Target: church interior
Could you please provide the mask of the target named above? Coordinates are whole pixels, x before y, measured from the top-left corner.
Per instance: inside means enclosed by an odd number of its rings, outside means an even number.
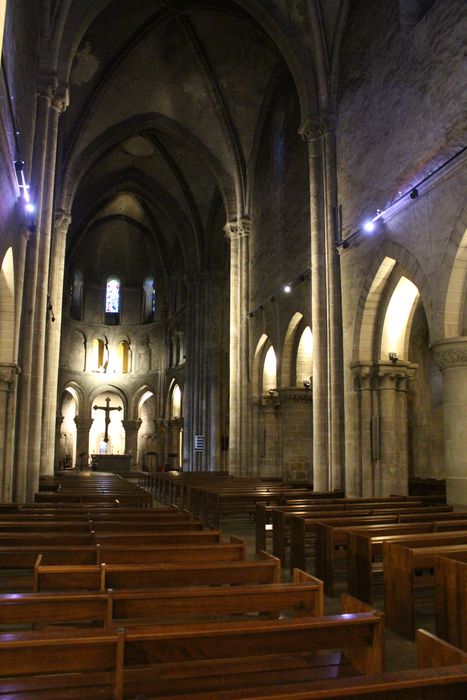
[[[335,518],[343,502],[363,508],[361,527],[380,524],[387,536],[421,531],[418,524],[438,512],[440,524],[425,526],[426,543],[459,547],[457,576],[465,576],[463,617],[467,619],[467,580],[462,525],[467,526],[467,73],[466,66],[467,4],[462,0],[13,0],[0,0],[0,628],[4,595],[21,590],[2,586],[2,567],[13,569],[8,518],[46,520],[78,540],[78,518],[93,530],[92,548],[105,546],[96,540],[95,521],[111,517],[106,495],[143,531],[156,501],[160,520],[184,514],[212,529],[226,513],[255,519],[249,555],[268,549],[274,518],[268,510],[301,498],[333,498]],[[454,645],[464,676],[436,682],[436,700],[467,697],[467,628],[449,636],[437,622],[435,634]],[[70,689],[68,698],[149,698],[118,664],[111,690]],[[76,554],[46,554],[23,530],[15,546],[31,547],[35,585],[58,563],[86,565]],[[118,654],[158,656],[158,651],[134,632],[114,639]],[[343,613],[368,617],[371,596],[349,585]],[[199,700],[254,697],[240,689],[224,688],[199,684]],[[332,596],[332,571],[320,569],[318,544],[325,535],[313,525],[314,573],[323,571],[324,593]],[[371,673],[382,672],[367,649],[351,659]],[[411,517],[374,511],[397,506],[423,509]],[[3,659],[17,658],[0,633],[0,677]],[[308,586],[307,561],[294,550],[283,562],[296,559]],[[354,539],[347,534],[335,546],[351,553]],[[358,696],[347,687],[320,697]],[[58,640],[56,629],[49,637],[31,632],[30,640]],[[38,688],[33,698],[66,697]],[[387,698],[373,686],[360,697]],[[245,493],[226,494],[233,484],[244,484]],[[289,585],[301,583],[291,564]],[[177,660],[177,651],[168,651],[163,663]],[[433,698],[421,695],[400,695],[400,700]],[[25,685],[10,696],[22,700]]]

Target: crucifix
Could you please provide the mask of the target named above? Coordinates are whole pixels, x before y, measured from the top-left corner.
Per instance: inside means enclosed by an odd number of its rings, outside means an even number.
[[[103,410],[105,413],[105,432],[103,440],[106,444],[109,440],[108,433],[108,427],[110,423],[110,412],[116,410],[120,411],[123,409],[120,407],[110,407],[110,402],[111,400],[108,396],[105,400],[107,406],[99,406],[95,405],[93,408],[95,410]]]

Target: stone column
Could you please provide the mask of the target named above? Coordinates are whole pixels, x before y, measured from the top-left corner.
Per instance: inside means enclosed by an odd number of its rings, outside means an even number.
[[[223,275],[205,271],[188,273],[186,280],[188,291],[186,316],[187,320],[184,401],[185,408],[184,415],[184,463],[196,470],[214,470],[219,467],[220,455],[220,427],[222,382],[221,365],[222,338],[220,321],[221,317]],[[194,452],[194,435],[204,435],[204,452]]]
[[[182,423],[181,418],[173,418],[168,423],[168,438],[167,461],[172,467],[176,466],[180,466],[181,454],[180,456],[179,446],[180,434]],[[178,455],[177,459],[172,455]]]
[[[55,421],[55,434],[54,467],[58,468],[60,454],[61,444],[61,428],[64,418],[65,417],[61,415],[57,415]],[[73,466],[77,466],[81,462],[77,453],[77,464]]]
[[[372,436],[375,422],[379,425],[379,416],[377,410],[377,400],[374,407],[374,389],[373,385],[374,377],[370,365],[354,364],[352,368],[354,378],[355,400],[354,422],[355,438],[355,467],[353,473],[347,475],[346,489],[348,494],[354,496],[375,497],[379,478],[378,467],[379,463],[377,454],[379,449],[379,443],[373,447]]]
[[[54,419],[57,408],[57,400],[59,361],[62,312],[63,286],[65,259],[66,238],[71,219],[70,215],[61,211],[55,214],[52,241],[49,296],[52,309],[48,315],[47,324],[47,340],[45,364],[44,394],[40,470],[40,474],[53,474],[54,466],[55,428]]]
[[[282,474],[285,480],[312,480],[313,435],[310,428],[312,424],[312,393],[311,389],[296,387],[279,389],[279,393],[281,408],[282,424]]]
[[[131,454],[130,466],[131,468],[137,470],[138,466],[137,460],[138,432],[142,423],[141,419],[134,420],[121,420],[125,433],[125,454]]]
[[[249,296],[249,245],[250,223],[248,219],[240,219],[226,225],[224,230],[230,242],[230,327],[229,418],[229,472],[235,475],[247,475],[251,469],[251,447],[250,443],[251,429],[251,420],[249,408],[249,390],[250,380],[248,359],[249,355],[248,320]]]
[[[35,327],[36,287],[37,289],[41,227],[39,223],[39,217],[45,182],[45,171],[48,146],[48,129],[51,103],[54,87],[54,82],[45,80],[38,89],[36,108],[36,122],[34,139],[33,166],[31,177],[32,189],[31,196],[38,210],[38,223],[32,231],[27,248],[25,267],[25,286],[23,296],[23,311],[21,323],[19,358],[21,369],[21,377],[18,389],[18,424],[16,458],[15,499],[20,502],[26,501],[29,462],[29,450],[30,410],[32,371],[34,358],[33,349]],[[37,462],[37,477],[39,469]]]
[[[260,476],[264,476],[276,477],[282,475],[282,468],[280,456],[279,415],[280,409],[280,401],[277,394],[263,397],[262,403],[263,405],[264,430],[264,456],[261,462]]]
[[[330,486],[330,466],[329,437],[330,433],[329,416],[328,338],[327,333],[328,315],[327,300],[326,252],[323,180],[323,134],[318,123],[309,121],[301,131],[302,138],[308,143],[310,197],[311,253],[311,294],[313,345],[313,379],[312,384],[313,406],[313,481],[315,490],[327,490]]]
[[[466,421],[467,411],[467,336],[434,342],[433,347],[436,361],[441,369],[443,378],[443,401],[446,465],[446,480],[447,502],[462,509],[467,508],[467,425]]]
[[[333,113],[324,113],[320,118],[308,120],[299,132],[308,145],[310,192],[312,316],[313,348],[313,480],[316,491],[342,487],[344,479],[343,418],[344,414],[343,405],[342,340],[339,258],[336,249],[334,214],[337,201],[336,150],[336,119]]]
[[[76,450],[77,458],[85,469],[88,468],[89,460],[89,433],[93,422],[93,418],[81,418],[77,415],[74,419],[77,430],[77,435]],[[81,461],[80,455],[83,455],[82,462]]]
[[[394,494],[406,495],[408,491],[408,450],[407,427],[407,381],[414,372],[408,364],[400,363],[393,365],[382,363],[377,366],[379,405],[379,482],[376,489],[376,496],[388,496]]]
[[[17,365],[13,363],[2,363],[0,366],[0,495],[2,502],[11,502],[12,498],[13,484],[13,463],[14,423],[16,403],[16,388],[19,369]]]

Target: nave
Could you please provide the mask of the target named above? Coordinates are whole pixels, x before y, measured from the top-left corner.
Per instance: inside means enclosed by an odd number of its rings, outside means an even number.
[[[123,700],[166,698],[192,700],[355,698],[437,700],[466,698],[467,686],[467,514],[452,510],[442,493],[383,498],[346,498],[344,492],[313,492],[309,483],[234,477],[222,473],[180,472],[141,476],[140,484],[106,473],[68,471],[42,479],[33,504],[0,504],[0,698],[4,700],[97,698]],[[426,630],[394,629],[399,622],[390,615],[396,595]],[[300,547],[299,532],[304,533],[302,568],[292,567]],[[369,566],[364,572],[363,543],[370,547]]]

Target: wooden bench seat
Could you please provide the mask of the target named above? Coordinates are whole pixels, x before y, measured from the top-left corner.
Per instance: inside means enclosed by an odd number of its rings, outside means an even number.
[[[467,540],[464,533],[434,533],[427,535],[419,535],[419,540],[415,542],[383,542],[383,565],[386,624],[388,628],[400,635],[410,639],[414,637],[415,624],[414,597],[415,587],[434,587],[434,577],[432,573],[435,555],[448,555],[467,551]],[[428,575],[414,577],[416,570],[421,571],[428,570]],[[457,534],[461,537],[452,537]]]
[[[141,591],[121,590],[109,590],[101,592],[59,593],[41,592],[0,596],[0,625],[7,626],[9,630],[32,623],[35,628],[65,623],[78,625],[96,623],[108,629],[126,624],[149,624],[173,622],[183,623],[191,621],[243,616],[277,616],[287,614],[291,616],[324,616],[323,583],[303,571],[295,570],[293,583],[236,586],[234,596],[231,588],[225,586],[210,588],[203,587],[178,589],[166,588]]]
[[[350,615],[249,622],[226,622],[140,627],[132,627],[116,632],[81,631],[70,637],[66,632],[16,633],[0,639],[0,671],[2,678],[0,697],[11,697],[12,690],[20,690],[23,683],[31,693],[35,682],[43,691],[45,679],[38,674],[49,674],[49,683],[56,685],[49,697],[56,698],[61,682],[62,689],[87,684],[82,674],[110,673],[115,698],[132,697],[157,690],[157,696],[172,695],[183,688],[190,694],[216,685],[220,690],[230,682],[255,682],[258,673],[273,674],[278,681],[286,683],[306,674],[308,679],[322,677],[321,668],[328,674],[332,659],[339,665],[332,675],[338,674],[342,654],[326,655],[324,666],[317,663],[316,653],[341,650],[353,666],[356,673],[379,673],[383,664],[381,617],[371,613],[355,613]],[[60,654],[53,651],[60,648]]]
[[[280,565],[279,560],[263,552],[263,560],[253,561],[194,563],[174,563],[154,565],[100,565],[73,567],[75,566],[41,566],[39,557],[34,573],[36,591],[54,591],[103,590],[110,588],[138,589],[167,586],[213,585],[259,583],[280,583]]]
[[[456,646],[467,652],[467,552],[435,557],[435,566],[434,571],[435,585],[436,634]]]
[[[420,534],[427,532],[439,532],[467,531],[467,521],[451,520],[441,522],[401,524],[392,528],[385,526],[378,528],[353,528],[347,532],[347,570],[348,574],[347,581],[348,585],[347,589],[350,594],[369,603],[372,603],[372,581],[374,572],[383,573],[383,542],[388,541],[394,541],[399,535]]]

